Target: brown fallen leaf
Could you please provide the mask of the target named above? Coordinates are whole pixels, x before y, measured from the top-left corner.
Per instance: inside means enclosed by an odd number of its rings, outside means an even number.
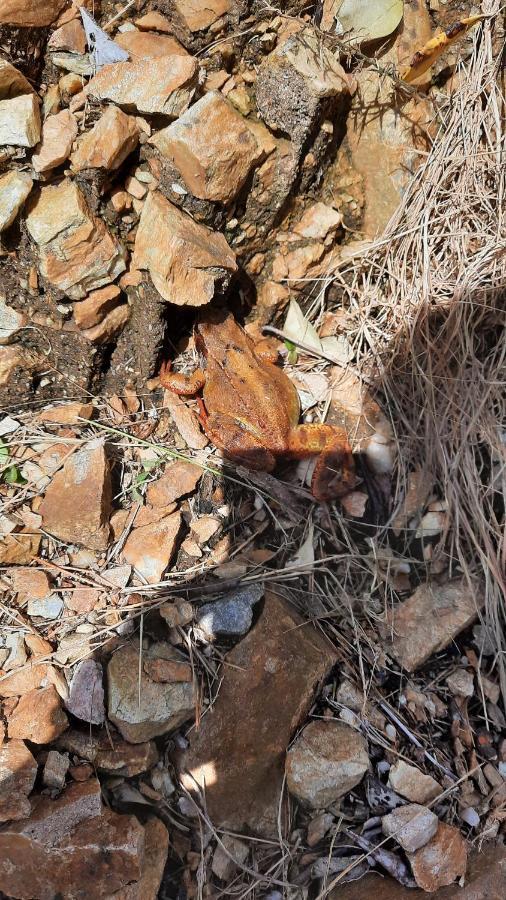
[[[414,55],[408,68],[401,73],[401,78],[408,83],[413,81],[430,68],[446,49],[467,32],[472,26],[488,17],[484,15],[474,15],[455,22],[446,29],[432,38],[419,50]]]

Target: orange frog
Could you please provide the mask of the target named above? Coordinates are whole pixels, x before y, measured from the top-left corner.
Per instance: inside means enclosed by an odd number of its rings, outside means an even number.
[[[204,361],[203,366],[188,376],[172,372],[168,363],[163,366],[160,375],[161,385],[181,395],[192,396],[202,390],[200,422],[209,438],[228,458],[253,470],[272,471],[278,458],[300,459],[318,455],[311,484],[313,496],[320,501],[330,501],[343,496],[355,487],[357,481],[351,450],[344,430],[323,424],[299,424],[300,404],[296,388],[284,372],[275,365],[279,354],[270,341],[263,341],[256,345],[230,314],[214,311],[196,326],[195,344]]]

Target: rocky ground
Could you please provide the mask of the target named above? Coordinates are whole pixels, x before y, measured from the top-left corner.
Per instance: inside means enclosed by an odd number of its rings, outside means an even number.
[[[499,582],[492,525],[483,546],[476,528],[463,559],[451,484],[411,448],[404,420],[377,381],[393,345],[385,274],[374,257],[417,171],[433,150],[483,45],[498,60],[503,36],[499,16],[466,33],[411,84],[398,76],[435,33],[480,10],[457,2],[405,0],[392,24],[383,25],[381,2],[370,34],[336,33],[337,1],[267,3],[262,0],[141,0],[78,4],[69,0],[2,0],[0,15],[0,895],[7,898],[266,898],[403,898],[429,892],[443,900],[505,897],[506,725],[501,688],[501,620],[490,585]],[[157,375],[164,358],[190,373],[197,359],[192,331],[201,307],[226,306],[254,339],[269,325],[282,339],[282,364],[299,391],[304,420],[345,427],[356,459],[358,485],[337,504],[316,504],[309,491],[311,464],[280,463],[274,475],[228,464],[199,427],[197,403],[162,389]],[[485,452],[479,426],[480,504],[502,522],[500,461]],[[372,260],[377,293],[359,292],[361,258]],[[500,318],[494,313],[481,342],[490,356]],[[109,35],[90,37],[87,9]],[[474,448],[469,430],[460,440]]]

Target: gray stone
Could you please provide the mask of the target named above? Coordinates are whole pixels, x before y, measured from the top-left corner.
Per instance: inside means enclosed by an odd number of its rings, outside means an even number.
[[[28,602],[27,610],[29,617],[38,617],[46,619],[54,619],[58,617],[64,608],[64,603],[60,596],[56,594],[49,594],[46,598],[33,599]]]
[[[43,772],[43,783],[45,787],[51,790],[60,791],[64,788],[65,784],[66,776],[70,763],[68,754],[62,754],[55,750],[50,750],[47,757]]]
[[[92,659],[82,661],[77,667],[72,678],[69,697],[65,704],[68,711],[78,718],[91,724],[99,725],[105,722],[105,713],[103,679],[103,671],[100,663]]]
[[[382,818],[382,828],[384,836],[394,838],[406,852],[414,852],[427,843],[435,834],[438,828],[439,821],[437,816],[424,806],[414,803],[396,809]]]
[[[367,743],[361,734],[346,724],[332,720],[317,720],[309,723],[293,744],[287,754],[285,767],[288,791],[303,803],[313,808],[324,808],[335,802],[346,794],[361,781],[369,766]]]
[[[220,637],[229,637],[245,635],[252,625],[253,608],[264,595],[263,585],[253,584],[226,595],[222,599],[202,605],[196,613],[196,629],[197,635],[207,641],[213,641]]]
[[[112,657],[108,665],[108,717],[116,726],[124,738],[132,743],[141,743],[175,729],[193,716],[195,704],[193,683],[158,683],[151,680],[144,671],[139,672],[139,647],[131,644],[119,649]]]

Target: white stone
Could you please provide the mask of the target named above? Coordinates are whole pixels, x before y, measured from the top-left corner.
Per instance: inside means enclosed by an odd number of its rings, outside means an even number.
[[[0,179],[0,232],[9,227],[14,221],[24,203],[31,191],[33,184],[31,177],[25,172],[15,170],[3,175]]]
[[[38,99],[33,93],[0,101],[0,146],[9,146],[32,147],[36,145],[40,139],[41,131],[41,120]]]

